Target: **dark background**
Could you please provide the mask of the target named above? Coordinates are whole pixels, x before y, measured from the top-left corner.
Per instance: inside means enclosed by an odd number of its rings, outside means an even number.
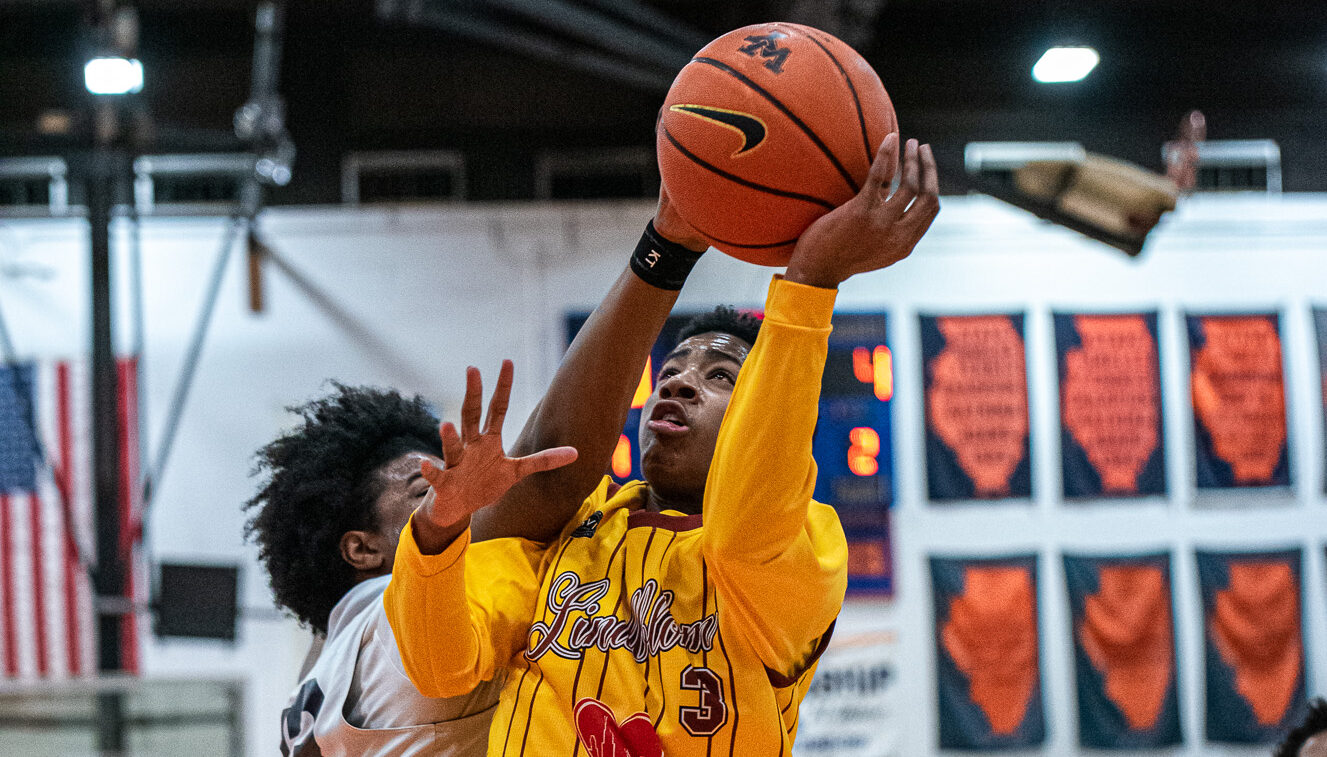
[[[853,45],[875,66],[894,101],[904,134],[932,142],[945,165],[958,166],[965,142],[980,140],[1081,141],[1089,150],[1161,169],[1161,146],[1191,107],[1206,112],[1210,139],[1274,139],[1281,147],[1285,191],[1326,191],[1327,183],[1327,12],[1320,1],[1248,4],[1187,0],[1095,0],[1074,3],[976,0],[382,0],[292,0],[288,6],[280,89],[288,104],[288,127],[299,150],[293,182],[270,197],[276,204],[337,202],[342,156],[354,150],[453,149],[466,155],[469,199],[502,200],[534,197],[534,160],[544,150],[652,147],[654,117],[674,72],[707,40],[737,26],[769,20],[798,21],[832,31]],[[197,152],[238,149],[229,127],[235,110],[248,97],[254,36],[252,0],[140,0],[141,44],[147,82],[140,99],[155,126],[150,152]],[[74,137],[42,135],[35,126],[44,111],[84,109],[81,63],[88,48],[85,3],[69,0],[0,0],[0,156],[58,154],[77,145]],[[1095,46],[1103,61],[1083,83],[1047,86],[1032,81],[1029,69],[1046,46],[1070,40]]]

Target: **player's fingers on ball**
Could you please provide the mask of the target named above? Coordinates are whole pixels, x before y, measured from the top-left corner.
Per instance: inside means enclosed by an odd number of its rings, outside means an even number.
[[[467,370],[467,385],[461,411],[461,438],[468,444],[478,439],[481,418],[482,386],[482,378],[478,369],[471,365]]]
[[[898,163],[898,132],[892,132],[886,135],[869,170],[868,176],[861,193],[870,199],[882,201],[887,197],[888,188],[892,181]]]
[[[918,141],[914,139],[908,139],[904,153],[901,180],[893,200],[901,202],[905,208],[917,195],[921,187],[919,150]]]
[[[899,186],[891,197],[882,205],[882,218],[887,223],[894,223],[902,216],[916,196],[920,184],[916,140],[909,139],[904,150]]]
[[[920,147],[921,167],[921,192],[926,195],[930,195],[938,197],[939,191],[938,171],[931,146],[927,143]]]
[[[494,393],[490,400],[488,412],[483,431],[487,433],[500,432],[509,406],[509,399],[513,381],[514,368],[511,360],[504,360],[499,375]]]
[[[937,195],[923,194],[915,203],[901,222],[903,229],[907,234],[911,245],[916,245],[930,227],[939,212],[939,203]]]
[[[909,224],[919,226],[924,229],[931,223],[939,212],[940,202],[938,194],[930,191],[923,191],[914,199],[905,216]]]

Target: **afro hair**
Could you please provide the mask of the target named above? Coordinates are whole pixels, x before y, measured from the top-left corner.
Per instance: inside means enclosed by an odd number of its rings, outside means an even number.
[[[1289,732],[1285,738],[1276,748],[1273,757],[1298,757],[1302,747],[1312,737],[1327,730],[1327,703],[1321,698],[1314,698],[1309,705],[1309,711],[1302,723]]]
[[[679,330],[677,339],[678,343],[696,335],[715,332],[729,334],[743,340],[749,345],[754,345],[761,325],[761,319],[752,313],[739,311],[729,306],[721,305],[710,311],[696,316],[685,322]]]
[[[258,450],[254,474],[267,474],[258,493],[243,506],[246,513],[257,509],[247,524],[246,534],[259,548],[259,556],[268,573],[275,601],[318,632],[325,633],[332,608],[358,580],[354,570],[341,556],[340,541],[345,531],[378,529],[374,504],[383,489],[377,473],[382,465],[410,451],[422,451],[441,456],[437,419],[421,397],[407,399],[397,392],[364,387],[351,387],[333,382],[334,392],[289,410],[301,416],[299,426]]]

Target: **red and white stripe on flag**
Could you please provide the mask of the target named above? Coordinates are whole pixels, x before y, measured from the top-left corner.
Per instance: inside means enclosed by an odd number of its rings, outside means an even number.
[[[90,410],[90,379],[85,361],[38,361],[0,369],[8,384],[0,394],[0,402],[20,404],[4,416],[12,434],[31,433],[11,427],[31,409],[45,462],[38,461],[30,485],[17,487],[12,479],[0,494],[0,670],[6,678],[66,678],[97,673],[94,602],[87,561],[95,555],[92,509]],[[139,512],[137,485],[123,485],[137,481],[137,438],[136,359],[119,361],[120,458],[122,554],[131,555],[136,567]],[[132,615],[125,618],[123,660],[127,671],[137,672],[137,629]],[[130,593],[137,600],[137,587],[143,586],[137,567],[130,572]],[[13,370],[22,371],[21,396],[14,393]],[[12,454],[16,444],[10,443],[6,454]]]
[[[139,432],[138,361],[137,356],[117,359],[117,404],[119,463],[119,507],[120,553],[126,567],[125,583],[127,595],[131,598],[135,607],[143,606],[147,586],[146,565],[142,552],[142,490],[139,466],[140,439]],[[121,670],[131,673],[139,673],[138,626],[136,612],[121,617]]]

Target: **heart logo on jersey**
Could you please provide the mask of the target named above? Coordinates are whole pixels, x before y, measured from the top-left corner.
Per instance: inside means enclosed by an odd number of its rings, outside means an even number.
[[[643,712],[637,712],[619,723],[611,709],[600,701],[590,698],[583,698],[574,707],[574,721],[581,744],[585,746],[588,757],[664,757],[663,748],[647,714]]]

